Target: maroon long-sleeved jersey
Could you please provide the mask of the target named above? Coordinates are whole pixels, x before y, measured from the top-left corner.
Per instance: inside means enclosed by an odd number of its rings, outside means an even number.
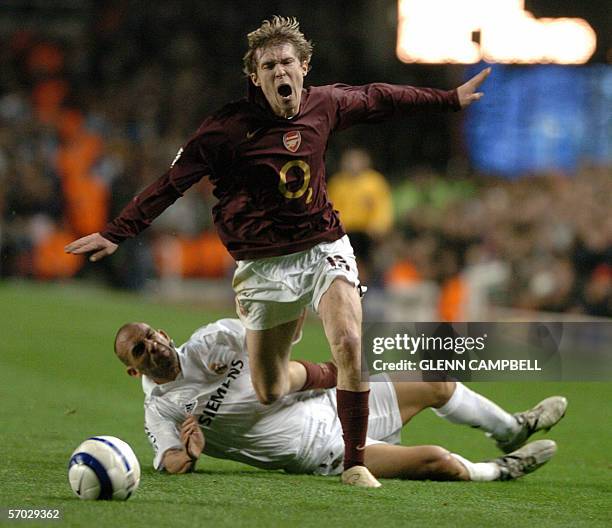
[[[182,148],[168,171],[134,198],[100,234],[115,243],[137,235],[190,187],[206,175],[214,186],[213,194],[218,200],[212,210],[214,222],[222,241],[236,260],[252,259],[289,254],[304,250],[324,241],[333,241],[344,235],[343,227],[328,198],[326,190],[325,151],[331,133],[360,123],[371,123],[419,109],[458,110],[460,106],[456,90],[451,91],[376,83],[358,87],[339,85],[313,87],[303,90],[299,113],[289,120],[272,114],[260,90],[254,91],[249,98],[229,104],[204,121],[196,133]]]

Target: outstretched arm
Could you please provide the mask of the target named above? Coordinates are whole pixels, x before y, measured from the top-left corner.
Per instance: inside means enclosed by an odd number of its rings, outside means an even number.
[[[203,450],[205,443],[204,436],[195,417],[191,415],[181,424],[180,438],[183,445],[183,449],[170,449],[165,452],[163,456],[162,463],[167,472],[173,474],[183,474],[192,471]]]
[[[198,140],[193,140],[180,150],[175,160],[169,169],[159,178],[144,189],[127,204],[115,219],[109,222],[101,232],[91,234],[74,241],[65,247],[66,253],[79,254],[94,252],[90,257],[90,261],[97,261],[115,252],[119,243],[128,238],[133,238],[145,229],[167,208],[183,195],[186,190],[199,181],[210,172],[208,161],[202,153],[203,143]]]
[[[341,130],[359,123],[376,123],[395,116],[408,115],[417,111],[440,111],[459,110],[466,107],[483,96],[482,92],[476,91],[489,74],[492,69],[486,68],[467,82],[453,90],[443,90],[432,88],[382,83],[373,83],[362,86],[335,85],[330,87],[333,104],[331,108],[332,130]]]

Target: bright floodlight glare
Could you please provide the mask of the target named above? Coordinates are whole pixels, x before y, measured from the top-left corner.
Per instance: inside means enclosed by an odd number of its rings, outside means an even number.
[[[398,26],[397,57],[404,62],[435,63],[458,63],[469,64],[478,62],[483,59],[490,62],[509,63],[542,63],[579,64],[587,62],[596,49],[596,34],[586,20],[576,18],[538,19],[524,9],[524,0],[421,0],[399,0],[398,6],[399,22]],[[473,41],[472,36],[476,32],[480,32],[480,44]]]

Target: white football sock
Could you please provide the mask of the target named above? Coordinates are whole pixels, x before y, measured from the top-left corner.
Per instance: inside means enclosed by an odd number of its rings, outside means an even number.
[[[488,399],[466,387],[461,382],[456,382],[456,387],[453,394],[446,404],[439,408],[432,408],[437,415],[457,424],[463,424],[483,429],[497,440],[506,440],[519,431],[521,426],[513,416]]]
[[[468,472],[471,481],[477,481],[481,482],[497,480],[500,477],[501,473],[500,467],[494,462],[488,462],[474,463],[454,453],[450,454],[465,467]]]

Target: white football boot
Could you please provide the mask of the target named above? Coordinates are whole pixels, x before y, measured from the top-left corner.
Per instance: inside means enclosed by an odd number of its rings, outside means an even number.
[[[553,457],[557,450],[557,446],[555,441],[545,439],[532,442],[511,453],[491,461],[500,467],[501,474],[498,480],[514,480],[534,471],[546,463]]]
[[[517,449],[525,443],[531,435],[538,431],[548,431],[562,419],[565,414],[568,403],[566,398],[561,396],[552,396],[542,401],[530,410],[514,414],[513,416],[521,426],[521,429],[514,435],[508,439],[496,442],[497,447],[505,453],[509,453]]]

